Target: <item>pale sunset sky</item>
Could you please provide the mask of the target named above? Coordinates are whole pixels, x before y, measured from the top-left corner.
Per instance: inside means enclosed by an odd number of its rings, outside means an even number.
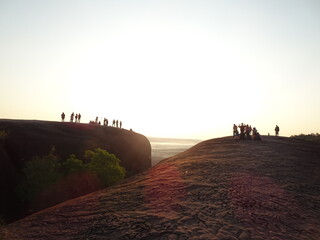
[[[144,0],[0,0],[0,118],[59,121],[62,111],[69,117],[72,112],[82,113],[82,122],[88,122],[96,117],[122,120],[124,128],[133,130],[147,136],[204,139],[231,135],[233,124],[247,123],[257,128],[261,134],[274,134],[275,125],[280,125],[280,135],[287,136],[295,134],[320,132],[320,0],[164,0],[160,1]]]

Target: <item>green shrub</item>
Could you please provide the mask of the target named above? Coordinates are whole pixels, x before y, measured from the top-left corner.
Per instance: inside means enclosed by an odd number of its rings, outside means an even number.
[[[22,182],[18,188],[18,194],[22,200],[26,201],[30,201],[40,194],[44,190],[55,183],[62,178],[61,164],[58,162],[58,158],[55,154],[54,148],[52,148],[51,152],[47,155],[43,157],[36,156],[30,161],[26,163],[26,167],[22,170],[23,172],[24,178]]]
[[[87,169],[95,175],[96,175],[101,182],[104,187],[110,186],[111,185],[124,178],[126,172],[124,168],[119,165],[120,161],[114,154],[110,154],[105,150],[98,148],[93,151],[87,150],[85,153],[85,157],[90,160],[88,164],[87,165]]]
[[[315,134],[313,133],[309,134],[306,134],[308,135],[304,134],[290,136],[297,139],[299,139],[315,142],[320,143],[320,134],[318,133]]]
[[[82,160],[75,158],[77,157],[73,154],[71,154],[69,158],[62,164],[64,169],[65,169],[65,174],[70,174],[82,171],[86,170],[85,169],[85,165],[84,165]]]
[[[88,161],[86,165],[82,160],[75,158],[77,157],[73,154],[61,164],[55,152],[55,148],[53,147],[48,155],[42,157],[36,156],[30,161],[26,163],[26,167],[22,170],[23,174],[23,179],[17,189],[17,193],[22,201],[31,202],[37,197],[39,197],[41,193],[48,192],[51,186],[53,186],[60,180],[76,173],[87,171],[97,177],[103,187],[109,186],[124,178],[126,172],[124,168],[119,165],[120,161],[115,155],[111,154],[104,150],[98,148],[93,151],[87,150],[85,153],[85,157]],[[52,187],[53,191],[59,191]]]

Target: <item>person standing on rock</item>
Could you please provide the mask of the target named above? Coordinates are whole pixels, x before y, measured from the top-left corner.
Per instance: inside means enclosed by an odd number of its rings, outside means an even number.
[[[240,139],[244,140],[245,138],[244,139],[245,135],[245,126],[242,122],[240,126],[239,124],[240,132]]]
[[[62,112],[61,117],[62,122],[64,122],[65,118],[65,114],[66,113]]]
[[[278,125],[276,125],[275,130],[275,135],[278,136],[279,136],[279,133],[280,129]]]
[[[239,135],[238,128],[236,124],[234,124],[233,127],[233,138],[234,138]]]
[[[74,113],[72,113],[70,117],[70,122],[73,122],[74,117]]]
[[[108,119],[106,118],[104,118],[104,124],[102,125],[107,126],[108,126]]]
[[[250,131],[251,133],[251,127],[249,127],[248,123],[245,127],[245,133],[246,139],[251,140]]]

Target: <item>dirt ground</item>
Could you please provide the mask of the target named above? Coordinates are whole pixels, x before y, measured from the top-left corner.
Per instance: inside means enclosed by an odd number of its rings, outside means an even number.
[[[1,232],[3,239],[170,239],[255,240],[320,240],[320,145],[290,138],[274,137],[264,137],[262,142],[234,140],[228,137],[205,141],[180,154],[162,161],[156,166],[117,185],[58,205],[6,226]]]

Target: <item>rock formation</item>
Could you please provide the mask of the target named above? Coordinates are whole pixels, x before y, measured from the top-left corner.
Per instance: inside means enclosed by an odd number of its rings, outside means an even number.
[[[320,240],[320,234],[320,150],[319,145],[290,138],[264,137],[262,142],[234,140],[230,137],[205,141],[182,153],[164,160],[152,168],[132,177],[117,185],[61,204],[33,215],[4,227],[1,233],[4,239],[67,239],[205,239],[262,240],[267,239],[288,240]]]
[[[83,157],[85,150],[92,150],[96,148],[102,148],[115,155],[121,160],[120,165],[126,169],[128,177],[132,176],[145,170],[151,167],[151,147],[147,138],[137,133],[123,129],[87,124],[38,121],[18,120],[0,120],[0,130],[4,131],[8,134],[0,139],[0,215],[6,219],[11,220],[23,215],[26,207],[21,205],[18,200],[15,193],[15,189],[21,176],[21,170],[25,165],[26,161],[30,160],[35,156],[43,156],[48,154],[52,146],[55,146],[57,153],[61,159],[66,159],[70,154],[74,154],[81,159]],[[79,182],[79,186],[88,182],[88,176],[84,176],[83,182]],[[83,194],[88,193],[84,188]]]

